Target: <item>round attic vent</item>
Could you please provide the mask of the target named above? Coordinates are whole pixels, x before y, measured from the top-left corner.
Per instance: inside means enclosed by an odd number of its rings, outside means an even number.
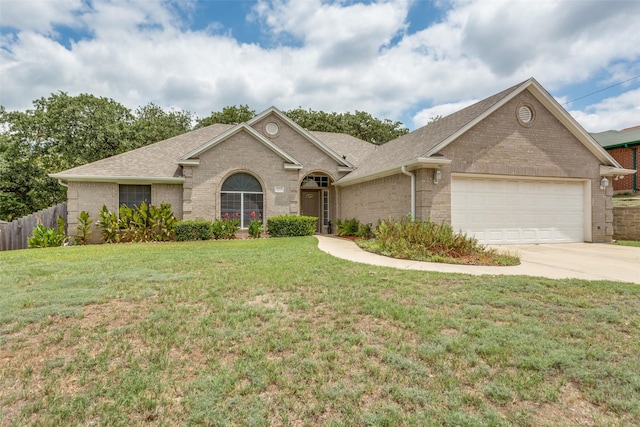
[[[531,126],[533,122],[534,118],[534,112],[531,106],[527,105],[520,105],[517,111],[517,116],[520,123],[524,126]]]
[[[273,122],[269,122],[265,127],[265,130],[268,135],[273,136],[277,135],[279,130],[279,128],[277,124]]]

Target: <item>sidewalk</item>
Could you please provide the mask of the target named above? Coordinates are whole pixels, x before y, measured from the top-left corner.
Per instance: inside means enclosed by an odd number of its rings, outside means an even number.
[[[514,245],[495,247],[499,250],[504,250],[520,256],[521,264],[517,266],[499,267],[459,265],[396,259],[375,254],[362,250],[352,241],[333,236],[317,235],[319,249],[336,257],[355,262],[403,269],[478,275],[522,275],[544,277],[554,279],[576,278],[590,280],[607,280],[636,283],[640,284],[640,248],[620,246],[608,244],[578,243],[539,245]]]

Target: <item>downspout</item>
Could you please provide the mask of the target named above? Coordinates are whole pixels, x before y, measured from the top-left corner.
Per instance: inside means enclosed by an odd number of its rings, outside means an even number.
[[[632,160],[632,169],[636,169],[636,173],[632,175],[632,186],[633,192],[637,192],[639,190],[638,185],[637,179],[638,175],[637,166],[637,154],[639,150],[636,146],[636,149],[631,152],[633,153]]]
[[[415,174],[407,170],[406,166],[402,166],[401,169],[402,173],[409,176],[411,179],[411,212],[412,220],[416,220],[416,181]]]
[[[58,184],[66,188],[68,188],[68,184],[64,183],[61,179],[58,179]]]

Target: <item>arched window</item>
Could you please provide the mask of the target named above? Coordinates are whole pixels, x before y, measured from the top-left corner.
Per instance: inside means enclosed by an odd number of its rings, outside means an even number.
[[[226,179],[221,188],[221,218],[230,217],[228,218],[239,217],[242,229],[248,227],[253,215],[257,218],[263,218],[263,190],[260,184],[256,178],[246,173],[237,173]]]

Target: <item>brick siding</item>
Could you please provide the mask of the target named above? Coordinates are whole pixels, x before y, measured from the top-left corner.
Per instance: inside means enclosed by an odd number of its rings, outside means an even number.
[[[442,150],[444,157],[452,160],[451,165],[442,167],[442,180],[436,185],[432,183],[433,169],[423,169],[416,171],[416,219],[432,218],[436,222],[451,223],[451,173],[483,174],[515,177],[576,178],[591,182],[591,216],[592,240],[596,242],[610,241],[613,234],[612,187],[600,191],[599,160],[579,141],[529,92],[525,91],[493,113]],[[399,171],[397,175],[348,186],[341,188],[342,218],[356,217],[362,222],[374,222],[387,217],[400,217],[410,212],[410,178]],[[526,127],[519,124],[516,112],[521,103],[528,103],[535,110],[535,120],[532,126]]]
[[[640,167],[637,163],[634,168],[633,161],[634,150],[636,154],[636,162],[640,163],[640,146],[625,148],[618,148],[607,151],[623,168],[630,169],[634,169]],[[612,183],[614,193],[620,193],[637,191],[640,186],[640,182],[638,182],[638,173],[634,175],[626,175],[622,178],[617,180],[614,179]],[[634,188],[634,176],[636,179],[636,188]]]

